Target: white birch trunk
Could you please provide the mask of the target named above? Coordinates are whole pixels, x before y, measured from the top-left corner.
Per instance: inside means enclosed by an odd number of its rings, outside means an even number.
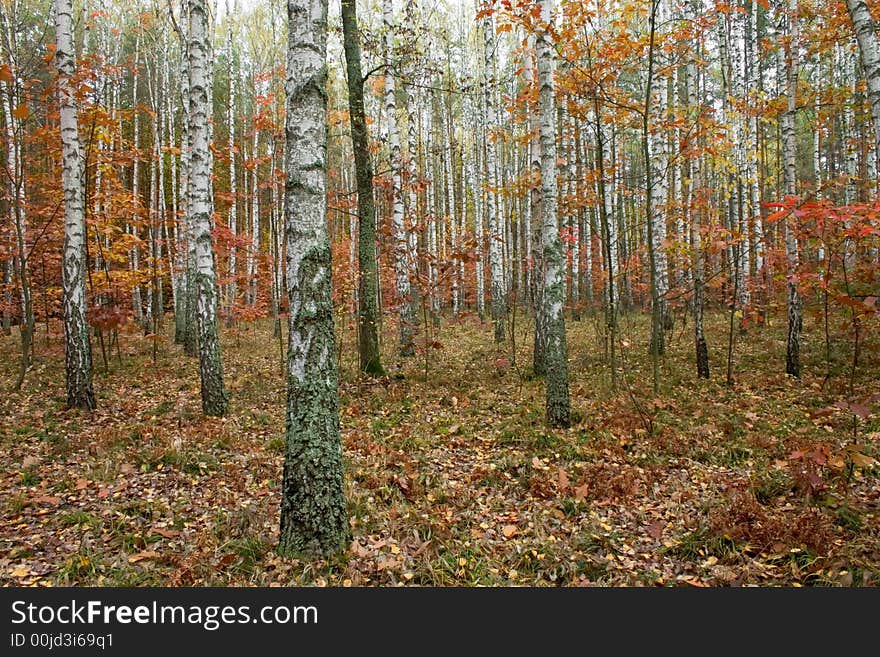
[[[327,0],[288,0],[288,49],[286,91],[286,231],[287,293],[290,306],[287,368],[286,445],[282,486],[281,519],[279,553],[286,555],[328,555],[347,545],[350,529],[345,507],[338,405],[338,379],[332,302],[331,255],[326,216],[326,164],[327,142],[326,117],[326,56]]]
[[[86,235],[84,197],[83,155],[80,144],[78,126],[78,105],[71,79],[75,72],[72,9],[72,0],[55,0],[56,45],[55,58],[58,72],[57,85],[59,104],[59,123],[62,145],[62,182],[64,193],[64,238],[62,272],[67,402],[67,406],[94,410],[96,402],[92,386],[92,362],[88,326],[86,320],[86,270],[85,243]]]
[[[568,382],[567,348],[564,313],[564,284],[565,268],[564,255],[557,222],[557,158],[553,80],[555,64],[555,51],[548,31],[552,23],[553,0],[539,0],[541,15],[541,28],[537,35],[537,70],[539,86],[540,138],[541,150],[541,202],[543,257],[545,262],[543,289],[543,312],[547,330],[546,352],[544,358],[546,385],[546,407],[548,423],[552,426],[568,426],[570,422],[570,406]]]
[[[785,190],[786,195],[793,197],[797,195],[796,162],[797,145],[795,127],[796,101],[798,70],[798,51],[799,46],[797,0],[790,0],[788,5],[790,32],[790,41],[787,51],[787,109],[782,118],[783,159]],[[795,216],[789,215],[785,221],[786,272],[787,284],[787,316],[788,322],[786,360],[786,373],[796,377],[800,377],[800,363],[799,352],[802,321],[801,301],[798,286],[799,263],[798,242],[794,227]]]
[[[875,157],[880,156],[880,49],[875,26],[865,0],[845,0],[857,39],[862,67],[867,84],[869,105],[870,105],[874,131],[874,151]]]
[[[494,89],[496,84],[494,60],[495,54],[494,23],[492,15],[487,15],[483,20],[483,68],[485,131],[485,148],[484,176],[486,195],[486,204],[485,211],[488,230],[488,244],[490,273],[491,311],[495,332],[495,342],[499,343],[504,341],[506,336],[505,323],[506,308],[503,263],[503,234],[498,215],[497,182],[497,160],[494,133],[497,129],[497,113],[494,98]]]
[[[395,26],[392,0],[383,0],[382,11],[384,29],[383,33],[386,70],[384,79],[385,111],[387,116],[389,153],[392,187],[392,214],[391,219],[394,244],[394,259],[398,317],[399,321],[399,351],[402,356],[411,356],[415,354],[413,341],[414,313],[410,274],[410,262],[402,183],[402,158],[395,92],[395,75],[397,71],[392,67],[394,52],[393,37]]]
[[[202,400],[203,411],[207,415],[224,415],[229,407],[224,384],[217,323],[217,306],[214,258],[211,234],[211,217],[213,210],[210,184],[211,164],[208,118],[211,105],[211,88],[209,67],[209,43],[213,31],[206,0],[188,0],[189,6],[188,52],[189,64],[189,106],[188,110],[190,171],[187,192],[196,254],[197,317]]]

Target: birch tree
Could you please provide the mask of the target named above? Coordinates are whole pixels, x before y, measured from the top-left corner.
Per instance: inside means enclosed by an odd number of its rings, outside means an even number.
[[[7,287],[2,330],[8,335],[11,331],[11,315],[13,303],[13,279],[17,278],[22,317],[20,327],[20,354],[19,373],[13,388],[20,389],[25,377],[30,361],[35,322],[33,309],[29,267],[28,240],[27,203],[25,169],[23,158],[24,132],[22,122],[16,115],[16,111],[21,105],[24,73],[20,67],[17,34],[14,26],[18,18],[18,2],[9,2],[0,7],[3,24],[3,44],[4,74],[0,85],[5,132],[6,167],[5,176],[9,225],[13,234],[9,239],[8,256],[4,270],[4,283]]]
[[[795,128],[796,102],[798,71],[798,23],[797,0],[789,0],[788,9],[789,33],[786,49],[786,89],[787,107],[782,117],[781,128],[783,144],[783,165],[785,193],[790,197],[797,195],[797,172],[796,168],[797,138]],[[800,334],[802,326],[802,315],[801,300],[798,287],[799,264],[798,241],[794,231],[794,217],[790,215],[785,219],[784,234],[786,257],[786,280],[787,337],[786,348],[786,373],[795,377],[800,377]]]
[[[85,224],[83,159],[78,130],[78,105],[71,79],[75,72],[72,6],[72,0],[55,0],[56,51],[55,56],[58,73],[57,86],[59,105],[59,123],[62,146],[62,180],[64,195],[64,238],[62,272],[67,407],[91,410],[96,409],[96,401],[92,385],[92,360],[88,326],[86,322],[86,298],[85,279],[87,266],[85,252],[86,229]]]
[[[496,149],[493,132],[497,129],[497,113],[494,97],[494,90],[496,85],[494,60],[495,54],[494,22],[491,12],[483,20],[484,65],[483,70],[485,126],[484,160],[484,177],[486,190],[485,207],[488,230],[488,241],[491,293],[491,313],[494,324],[496,342],[504,342],[506,333],[505,326],[506,309],[503,264],[503,236],[498,208],[496,170]]]
[[[327,0],[288,0],[288,46],[286,92],[286,200],[287,290],[290,311],[287,366],[286,443],[282,491],[279,550],[281,554],[330,554],[347,545],[350,530],[345,506],[338,402],[338,381],[331,284],[331,253],[326,218],[326,189],[327,111],[326,76]]]
[[[547,421],[551,426],[564,427],[570,424],[570,404],[568,382],[567,348],[564,313],[565,289],[565,259],[557,221],[557,160],[554,87],[555,51],[551,38],[553,0],[539,0],[541,16],[536,41],[537,73],[539,88],[540,141],[541,155],[541,228],[543,257],[545,265],[542,298],[542,311],[547,333],[544,361],[546,385],[546,405]]]
[[[188,132],[190,168],[187,191],[188,204],[196,253],[197,318],[202,407],[205,415],[222,416],[227,412],[228,400],[224,383],[217,322],[217,306],[214,258],[211,231],[211,219],[213,204],[210,187],[211,167],[208,118],[211,89],[209,70],[209,45],[211,20],[206,0],[188,0],[188,28],[187,32],[189,68]]]
[[[874,136],[875,158],[880,158],[880,45],[877,38],[876,27],[869,11],[865,0],[846,0],[847,9],[857,38],[862,68],[867,83],[868,97],[873,122]]]
[[[393,47],[394,21],[392,0],[383,0],[382,6],[384,53],[386,70],[384,80],[384,99],[386,118],[388,125],[388,140],[391,182],[392,227],[394,244],[394,261],[399,323],[399,351],[401,356],[411,356],[415,354],[413,339],[413,331],[415,319],[410,277],[409,250],[405,220],[404,198],[402,184],[402,159],[400,139],[400,131],[397,113],[395,75],[397,71],[393,66]]]

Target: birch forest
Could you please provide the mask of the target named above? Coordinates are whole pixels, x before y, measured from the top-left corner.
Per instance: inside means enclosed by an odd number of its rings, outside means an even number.
[[[880,1],[852,0],[0,0],[0,164],[0,583],[9,586],[872,586],[880,584],[880,39]]]

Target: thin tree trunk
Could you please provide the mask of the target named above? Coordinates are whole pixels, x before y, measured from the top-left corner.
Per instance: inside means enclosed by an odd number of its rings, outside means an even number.
[[[355,0],[342,0],[343,45],[345,54],[348,85],[352,148],[354,153],[358,195],[358,335],[359,362],[361,371],[371,376],[384,376],[384,370],[381,363],[377,333],[378,321],[377,301],[378,277],[376,254],[376,216],[373,192],[373,174],[369,148],[369,138],[364,108],[363,77],[361,70],[361,57]]]
[[[484,109],[486,117],[485,122],[485,160],[486,214],[488,230],[490,276],[491,280],[491,314],[494,324],[496,343],[504,342],[506,335],[505,322],[506,312],[505,291],[503,267],[503,234],[498,209],[496,168],[497,164],[496,148],[493,133],[497,127],[497,114],[494,99],[494,89],[496,84],[494,60],[495,54],[494,22],[491,14],[483,18],[484,56]]]
[[[189,129],[190,171],[188,185],[188,205],[191,210],[191,221],[196,249],[197,320],[198,328],[202,407],[205,415],[222,416],[228,411],[228,398],[225,390],[217,324],[217,305],[214,260],[211,232],[211,218],[213,207],[210,189],[211,168],[208,117],[211,95],[208,49],[212,31],[206,0],[189,0],[188,52],[189,62],[189,89],[190,93],[188,117]]]
[[[564,313],[564,282],[565,270],[564,255],[557,222],[557,208],[556,145],[553,78],[555,65],[555,52],[549,33],[549,27],[552,23],[553,0],[539,0],[543,26],[537,34],[537,67],[539,86],[540,136],[541,148],[541,201],[543,254],[545,262],[543,293],[544,316],[547,324],[547,341],[544,362],[546,370],[546,403],[547,421],[551,426],[564,427],[570,425],[570,404],[568,382],[567,348]]]
[[[796,104],[796,92],[798,72],[798,27],[797,0],[789,0],[790,41],[787,47],[787,109],[782,118],[783,158],[785,194],[793,198],[797,193],[796,166],[796,155],[797,147],[795,126]],[[789,215],[785,221],[786,272],[787,284],[787,316],[788,322],[786,356],[786,373],[795,377],[800,377],[800,334],[802,326],[801,300],[798,287],[799,261],[797,237],[794,228],[794,215]]]
[[[393,7],[392,0],[383,0],[383,31],[386,71],[384,80],[385,110],[387,116],[392,191],[392,226],[394,245],[395,276],[399,325],[399,340],[398,345],[400,356],[415,356],[413,337],[415,321],[410,275],[409,249],[405,219],[404,199],[402,185],[402,160],[399,127],[395,94],[395,71],[392,67],[393,50],[392,41],[394,29]]]
[[[78,135],[78,107],[71,81],[75,71],[71,0],[55,0],[56,40],[55,56],[58,73],[59,121],[62,144],[62,179],[64,191],[65,225],[62,270],[65,346],[67,406],[91,410],[96,409],[96,401],[92,385],[92,362],[88,326],[86,322],[86,300],[85,277],[87,266],[85,252],[86,226],[85,228],[83,158]]]

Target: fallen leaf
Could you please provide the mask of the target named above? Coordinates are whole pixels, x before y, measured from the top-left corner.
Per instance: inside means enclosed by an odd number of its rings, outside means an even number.
[[[128,561],[131,563],[137,563],[144,560],[153,559],[159,558],[161,555],[154,551],[143,551],[128,556]]]
[[[165,538],[173,538],[179,536],[181,532],[174,530],[170,530],[162,528],[153,528],[153,533],[157,534]]]
[[[658,520],[651,523],[648,528],[648,534],[652,537],[657,540],[661,540],[666,524],[664,520]]]
[[[353,540],[351,544],[350,549],[356,556],[362,558],[370,555],[372,553],[368,549],[361,545],[359,541]]]
[[[518,533],[518,529],[516,525],[512,525],[508,524],[510,525],[505,525],[502,529],[502,533],[505,538],[510,538]]]
[[[62,503],[62,499],[60,497],[43,495],[45,496],[41,496],[35,497],[33,501],[38,504],[43,504],[53,506],[57,506]]]
[[[859,452],[852,452],[851,455],[852,460],[855,466],[864,468],[865,467],[869,467],[875,464],[877,460],[872,457],[866,455]]]
[[[865,406],[858,404],[851,404],[849,407],[853,414],[857,415],[860,418],[864,419],[870,416],[871,412],[870,409]]]
[[[566,472],[563,468],[558,468],[558,479],[559,487],[560,491],[564,492],[569,489],[570,484],[570,480]]]

